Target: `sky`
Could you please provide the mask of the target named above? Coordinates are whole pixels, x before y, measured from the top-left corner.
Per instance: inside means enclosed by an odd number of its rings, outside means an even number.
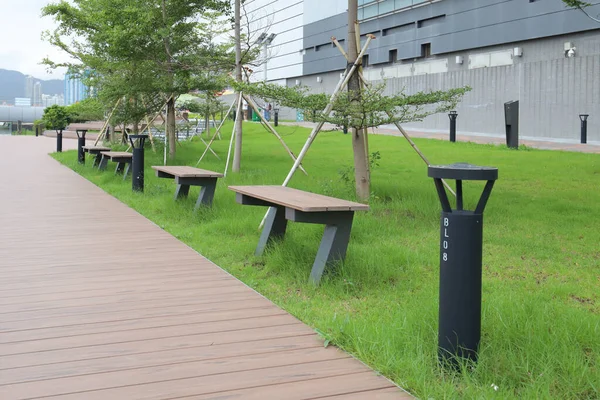
[[[45,66],[39,64],[45,56],[54,61],[64,61],[68,59],[62,52],[41,39],[42,31],[47,30],[53,30],[56,26],[50,17],[41,18],[41,7],[55,1],[49,0],[0,0],[0,68],[19,71],[40,79],[63,79],[65,70],[55,70],[52,74],[47,71]]]

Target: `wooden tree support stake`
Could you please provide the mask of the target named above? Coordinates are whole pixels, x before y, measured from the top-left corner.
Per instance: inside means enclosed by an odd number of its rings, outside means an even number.
[[[257,106],[253,99],[249,96],[242,94],[243,97],[252,108],[256,112],[260,119],[263,126],[275,136],[280,142],[283,146],[294,162],[296,162],[297,159],[293,152],[291,151],[283,139],[269,123],[259,111]],[[300,168],[305,175],[308,175],[300,163],[299,163],[297,168]]]
[[[232,147],[235,134],[235,123],[232,129],[232,134],[230,140],[225,169],[224,173],[224,177],[226,177],[229,165],[231,154]],[[237,111],[241,109],[242,105],[242,92],[238,93],[238,105],[237,103],[236,115],[239,114]]]
[[[215,133],[211,138],[211,139],[207,145],[204,141],[203,141],[207,147],[199,159],[196,164],[197,167],[199,163],[200,163],[210,148],[220,130],[224,124],[226,118],[222,118],[221,124],[220,124]],[[236,102],[236,99],[233,100],[226,115],[230,115],[229,114],[233,108]],[[210,151],[212,152],[212,148]],[[216,155],[214,152],[212,153]]]

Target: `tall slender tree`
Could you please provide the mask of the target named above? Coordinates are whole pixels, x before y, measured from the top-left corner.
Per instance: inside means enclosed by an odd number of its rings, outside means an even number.
[[[364,201],[369,199],[370,195],[370,176],[367,143],[367,129],[361,126],[351,126],[352,143],[354,158],[355,184],[357,198]],[[358,58],[360,44],[357,40],[360,34],[356,30],[358,23],[358,0],[348,0],[348,50],[347,50],[349,61],[347,69],[349,70]],[[357,69],[348,82],[348,94],[352,104],[355,105],[359,104],[361,100],[361,88],[362,84]],[[358,60],[358,64],[362,63],[362,60]]]
[[[241,0],[235,0],[234,18],[235,52],[235,78],[238,83],[242,83],[242,61],[241,38]],[[244,104],[240,100],[241,94],[238,90],[236,100],[236,104],[241,106],[236,107],[236,113],[234,133],[235,137],[235,144],[232,171],[235,172],[239,172],[241,168],[242,144],[242,127],[243,113],[241,105]]]

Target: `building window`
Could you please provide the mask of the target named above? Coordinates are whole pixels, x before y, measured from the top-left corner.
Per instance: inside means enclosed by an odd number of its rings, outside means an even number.
[[[368,67],[369,65],[369,55],[363,55],[362,62],[362,66],[364,67]]]
[[[358,7],[359,5],[358,16],[359,20],[364,20],[377,17],[377,16],[391,13],[405,10],[431,3],[435,1],[441,1],[439,0],[358,0]]]
[[[431,56],[431,43],[424,43],[422,44],[421,45],[421,57],[422,57],[426,58]]]
[[[395,63],[397,60],[397,49],[394,49],[389,51],[389,62],[391,63]]]

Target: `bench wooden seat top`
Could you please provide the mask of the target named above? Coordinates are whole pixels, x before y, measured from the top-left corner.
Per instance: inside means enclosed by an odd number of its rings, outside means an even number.
[[[170,175],[174,177],[185,178],[222,178],[224,174],[216,172],[197,168],[188,166],[152,166],[153,169],[164,174]]]
[[[229,189],[241,194],[285,207],[291,208],[299,211],[308,212],[347,211],[364,211],[369,210],[369,206],[364,204],[354,202],[322,195],[282,186],[267,186],[230,186]]]
[[[100,146],[86,145],[81,147],[88,152],[91,151],[101,152],[104,151],[111,151],[111,149],[110,147]]]
[[[127,152],[111,151],[101,151],[101,154],[108,157],[112,159],[115,158],[132,158],[132,153]]]

